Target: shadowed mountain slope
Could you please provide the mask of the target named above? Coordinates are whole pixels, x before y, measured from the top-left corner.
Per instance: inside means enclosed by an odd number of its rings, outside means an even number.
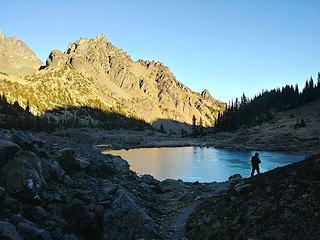
[[[42,117],[34,116],[30,111],[29,106],[24,109],[16,102],[12,104],[8,103],[6,97],[0,95],[0,128],[11,129],[33,130],[38,131],[42,130],[49,131],[62,127],[94,127],[106,129],[121,129],[141,130],[152,129],[151,125],[142,120],[127,117],[123,115],[115,113],[102,111],[102,110],[89,107],[79,107],[59,108],[50,110],[44,113]]]

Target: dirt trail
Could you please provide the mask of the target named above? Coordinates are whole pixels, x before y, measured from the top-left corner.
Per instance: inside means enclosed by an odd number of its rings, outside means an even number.
[[[182,208],[178,214],[174,219],[170,229],[171,234],[170,239],[171,240],[186,239],[185,236],[185,225],[189,215],[191,214],[194,209],[200,202],[195,202],[190,206]]]
[[[177,185],[170,184],[170,189],[165,189],[165,192],[162,197],[162,211],[163,209],[162,225],[165,232],[165,238],[169,240],[181,240],[185,239],[185,225],[188,218],[197,205],[201,203],[205,199],[213,196],[217,194],[228,187],[228,183],[213,183],[191,184],[180,182],[177,181]]]

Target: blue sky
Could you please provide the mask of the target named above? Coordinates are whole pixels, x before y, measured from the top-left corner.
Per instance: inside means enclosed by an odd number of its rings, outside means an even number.
[[[302,87],[306,79],[320,71],[320,1],[276,0],[231,0],[227,1],[203,0],[169,0],[153,1],[149,0],[79,1],[23,1],[12,1],[1,2],[0,29],[8,36],[15,35],[28,44],[44,62],[52,49],[65,50],[68,43],[82,37],[92,37],[103,32],[115,46],[123,49],[131,55],[134,60],[141,59],[157,60],[170,67],[177,79],[195,91],[200,91],[207,88],[215,98],[227,101],[244,93],[250,97],[264,89],[269,89],[288,84],[298,83]]]

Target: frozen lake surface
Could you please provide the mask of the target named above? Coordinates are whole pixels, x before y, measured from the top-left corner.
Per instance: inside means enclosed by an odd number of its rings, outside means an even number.
[[[250,177],[251,165],[250,160],[254,152],[247,152],[226,150],[213,148],[197,147],[165,147],[163,148],[144,148],[125,150],[114,150],[104,152],[115,155],[119,155],[128,161],[131,169],[139,174],[149,174],[160,180],[169,179],[181,179],[184,181],[197,181],[201,182],[226,181],[230,175],[239,173],[244,177]],[[261,172],[263,172],[282,166],[299,161],[304,160],[305,156],[302,154],[286,152],[275,152],[259,151],[261,161],[260,168]]]

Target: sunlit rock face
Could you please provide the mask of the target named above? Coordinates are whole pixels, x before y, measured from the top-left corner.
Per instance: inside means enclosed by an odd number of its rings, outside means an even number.
[[[14,73],[20,75],[24,75],[33,73],[41,67],[41,62],[35,54],[26,44],[15,37],[6,37],[0,30],[0,71],[3,72]]]
[[[1,82],[2,87],[12,101],[19,98],[20,105],[25,105],[29,101],[32,112],[39,114],[50,109],[63,106],[87,106],[120,113],[126,116],[145,120],[157,127],[181,128],[181,124],[172,124],[173,121],[183,123],[192,124],[192,119],[195,115],[198,124],[202,122],[204,126],[212,126],[219,111],[224,109],[225,104],[212,98],[209,92],[205,90],[201,93],[194,92],[178,81],[168,67],[159,62],[140,60],[134,62],[128,54],[112,45],[103,34],[93,38],[82,38],[75,42],[68,45],[66,51],[53,50],[48,57],[46,65],[33,75],[20,79],[15,78],[15,81],[8,81],[8,76],[1,76],[5,81]],[[162,120],[170,120],[170,123]]]

